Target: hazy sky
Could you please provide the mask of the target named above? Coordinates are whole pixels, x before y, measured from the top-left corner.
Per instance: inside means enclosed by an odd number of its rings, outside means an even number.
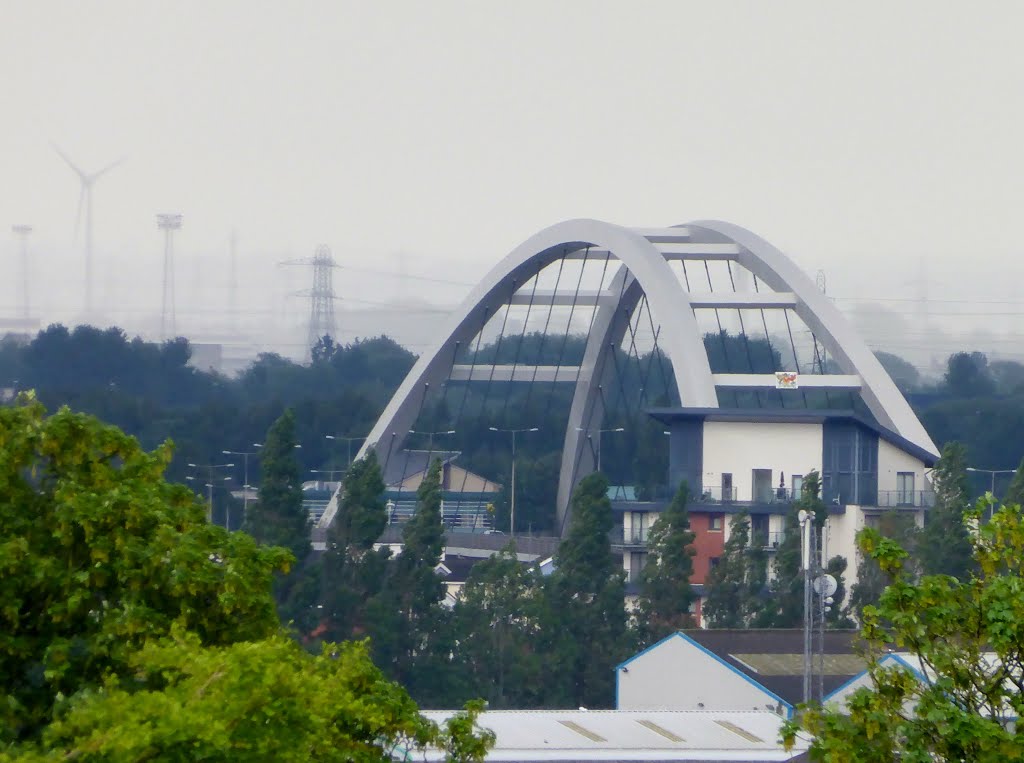
[[[33,224],[33,301],[65,320],[82,299],[81,248],[73,240],[78,181],[49,145],[56,142],[89,172],[123,156],[127,161],[97,182],[95,192],[96,294],[121,322],[152,320],[159,304],[161,241],[153,219],[157,211],[181,211],[179,308],[223,299],[229,233],[238,230],[243,302],[253,317],[287,314],[287,292],[306,286],[307,273],[274,265],[328,242],[341,263],[472,280],[526,237],[548,224],[580,215],[626,224],[661,225],[708,217],[733,221],[767,237],[811,273],[825,269],[831,294],[841,297],[917,298],[926,272],[928,311],[948,323],[950,311],[996,312],[995,331],[1008,331],[1024,317],[1019,219],[1024,185],[1024,4],[929,2],[373,2],[53,2],[0,0],[0,263],[0,313],[14,312],[20,298],[11,223]],[[361,280],[341,270],[335,286],[342,295],[395,297],[394,282]],[[891,309],[913,316],[921,306],[894,300]],[[442,302],[460,297],[458,287],[436,287]]]

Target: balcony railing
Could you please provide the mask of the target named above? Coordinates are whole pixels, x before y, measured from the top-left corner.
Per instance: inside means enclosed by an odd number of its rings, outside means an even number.
[[[882,507],[901,508],[928,508],[935,505],[935,494],[930,491],[896,490],[878,491],[876,506]]]
[[[799,491],[795,492],[789,488],[783,487],[774,488],[756,493],[753,497],[741,497],[735,487],[728,487],[713,486],[704,487],[697,501],[701,503],[726,504],[778,504],[790,503],[799,498]]]
[[[627,546],[642,547],[648,544],[651,532],[651,527],[626,529],[622,527],[615,527],[610,534],[610,540],[613,546]]]
[[[750,545],[752,548],[775,549],[782,543],[784,535],[783,531],[753,531],[751,535]]]

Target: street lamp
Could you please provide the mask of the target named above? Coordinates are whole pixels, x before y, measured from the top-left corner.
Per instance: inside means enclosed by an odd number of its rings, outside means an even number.
[[[511,434],[512,453],[511,478],[510,522],[510,534],[513,539],[515,536],[515,525],[514,527],[515,513],[516,479],[516,436],[520,433],[540,431],[537,427],[518,429],[502,429],[491,426],[489,430],[493,432]]]
[[[247,516],[248,492],[250,487],[248,481],[248,457],[251,455],[256,455],[259,451],[240,451],[222,450],[222,453],[228,455],[242,455],[244,462],[243,506],[243,524]]]
[[[311,474],[327,474],[329,482],[334,482],[334,476],[339,472],[344,472],[344,470],[334,469],[324,470],[320,470],[313,469],[309,470]]]
[[[602,471],[601,465],[602,437],[604,433],[616,433],[625,431],[624,427],[617,427],[619,428],[601,429],[595,430],[598,436],[597,451],[597,471]],[[580,427],[576,427],[576,432],[586,432],[588,439],[592,439],[592,432]]]
[[[216,464],[209,464],[203,465],[192,463],[188,463],[189,467],[201,470],[206,469],[208,474],[207,481],[207,486],[209,489],[208,522],[212,522],[213,500],[212,483],[214,482],[214,470],[225,468],[232,468],[236,465],[234,463]]]
[[[347,465],[351,465],[352,461],[351,447],[353,442],[361,441],[366,439],[366,436],[353,437],[347,436],[325,435],[325,439],[335,441],[342,440],[347,442]]]
[[[433,452],[433,440],[435,436],[444,435],[450,435],[455,434],[455,430],[437,431],[430,432],[418,431],[410,429],[408,430],[409,434],[418,435],[427,435],[429,439],[429,452]]]
[[[976,473],[986,473],[990,475],[991,479],[990,492],[995,496],[995,478],[997,474],[1013,474],[1017,471],[1013,469],[997,470],[970,467],[966,467],[966,471]]]

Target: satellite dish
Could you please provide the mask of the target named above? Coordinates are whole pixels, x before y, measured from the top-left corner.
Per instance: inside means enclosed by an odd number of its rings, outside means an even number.
[[[812,587],[815,593],[824,597],[830,597],[834,595],[838,588],[838,583],[835,577],[830,574],[824,574],[819,576],[812,581]]]

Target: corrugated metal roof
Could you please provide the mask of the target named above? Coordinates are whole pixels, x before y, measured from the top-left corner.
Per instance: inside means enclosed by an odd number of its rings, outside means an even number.
[[[693,711],[610,711],[544,710],[540,711],[488,711],[481,716],[479,725],[494,732],[498,740],[487,761],[551,762],[618,761],[672,763],[697,761],[789,761],[808,748],[804,739],[793,752],[786,752],[778,742],[783,718],[767,712]],[[455,711],[428,711],[423,714],[440,724]],[[443,761],[442,751],[430,751],[424,757],[414,756],[414,760]]]

